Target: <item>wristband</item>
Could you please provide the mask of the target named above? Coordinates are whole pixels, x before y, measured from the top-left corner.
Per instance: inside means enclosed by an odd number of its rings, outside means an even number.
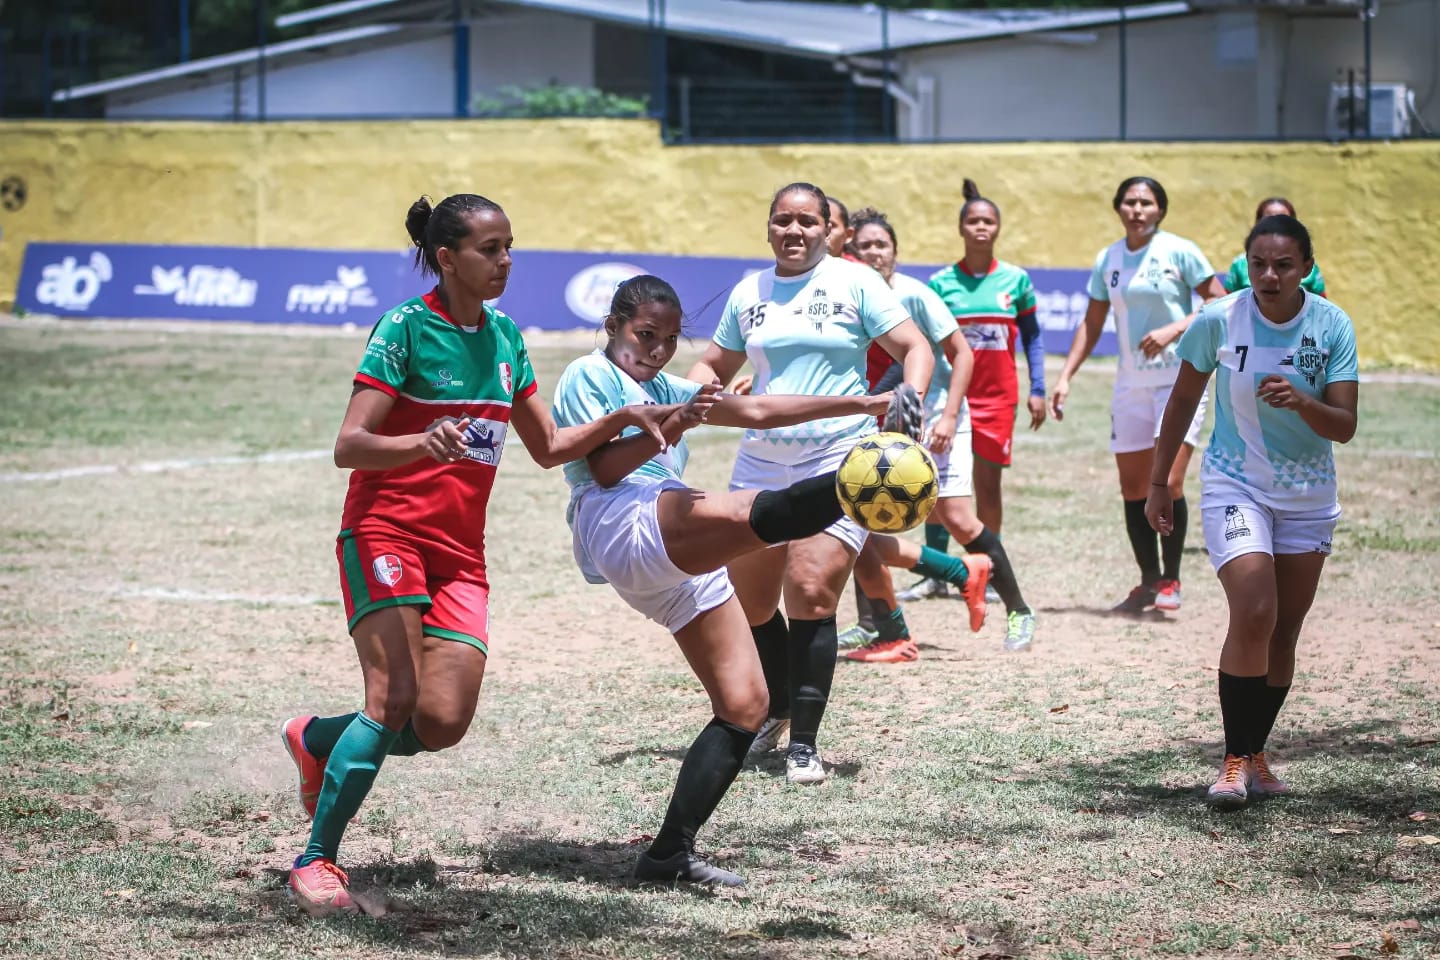
[[[1168,482],[1161,482],[1151,481],[1150,484],[1152,486],[1164,487],[1168,487]]]

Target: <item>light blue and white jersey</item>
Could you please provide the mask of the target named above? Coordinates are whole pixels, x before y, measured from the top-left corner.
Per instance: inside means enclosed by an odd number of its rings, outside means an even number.
[[[818,396],[863,396],[868,393],[865,376],[866,354],[871,341],[907,319],[907,311],[879,274],[870,267],[827,256],[814,269],[796,277],[777,277],[772,269],[749,275],[732,289],[713,339],[723,349],[745,353],[755,371],[753,394],[794,394]],[[765,461],[788,465],[806,461],[837,442],[855,441],[876,431],[875,418],[864,414],[811,421],[788,427],[746,431],[740,444],[741,452]]]
[[[1249,288],[1206,305],[1179,341],[1178,355],[1200,372],[1216,371],[1216,421],[1202,464],[1202,506],[1227,504],[1226,490],[1238,488],[1255,501],[1275,509],[1299,511],[1328,506],[1336,503],[1336,480],[1331,441],[1318,436],[1295,411],[1272,408],[1257,396],[1258,383],[1268,374],[1282,375],[1301,391],[1319,398],[1328,383],[1358,380],[1356,345],[1352,321],[1337,305],[1307,292],[1301,313],[1284,325],[1273,324],[1260,314]]]
[[[688,402],[701,387],[698,383],[661,372],[653,380],[638,382],[612,363],[601,349],[572,361],[557,381],[552,415],[559,427],[576,426],[592,422],[628,404],[678,404]],[[681,478],[688,459],[688,448],[683,436],[677,443],[639,466],[620,482],[651,483],[661,480]],[[572,491],[596,483],[586,460],[582,458],[566,463],[563,468],[565,479]],[[642,433],[640,428],[630,427],[621,433],[622,438]]]
[[[1087,291],[1093,299],[1110,302],[1115,317],[1119,359],[1116,388],[1131,386],[1163,386],[1174,382],[1179,365],[1174,342],[1154,358],[1147,358],[1138,346],[1148,332],[1183,319],[1191,313],[1194,289],[1215,274],[1211,264],[1195,244],[1168,232],[1156,231],[1147,247],[1131,252],[1123,239],[1098,253]]]
[[[945,302],[926,283],[897,271],[892,276],[893,289],[910,316],[920,328],[931,345],[934,356],[934,368],[925,399],[927,424],[932,425],[943,414],[953,370],[942,345],[948,338],[959,330],[959,325]],[[962,399],[960,421],[964,420],[964,403]]]

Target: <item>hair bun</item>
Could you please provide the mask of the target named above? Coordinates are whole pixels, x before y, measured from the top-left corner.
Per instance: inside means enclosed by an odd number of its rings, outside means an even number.
[[[407,232],[415,245],[423,247],[425,235],[425,231],[433,210],[429,197],[423,195],[409,207],[405,221]]]
[[[981,198],[981,194],[977,185],[973,179],[967,177],[963,179],[962,190],[962,197],[967,203]]]

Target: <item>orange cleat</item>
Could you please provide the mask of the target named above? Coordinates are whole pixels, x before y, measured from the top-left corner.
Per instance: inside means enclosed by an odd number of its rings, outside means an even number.
[[[971,632],[979,632],[985,623],[987,609],[986,588],[990,581],[993,565],[989,556],[984,554],[965,554],[962,559],[968,570],[966,581],[962,589],[962,596],[968,608]]]
[[[1218,809],[1229,810],[1237,809],[1244,806],[1248,800],[1247,783],[1249,771],[1248,757],[1227,754],[1224,759],[1220,775],[1207,791],[1207,802]]]
[[[290,872],[288,886],[297,904],[304,912],[313,917],[321,917],[339,913],[355,914],[359,912],[359,907],[350,897],[348,875],[331,861],[321,858],[302,866],[296,866]]]
[[[315,716],[295,716],[282,724],[282,742],[299,772],[298,798],[307,818],[313,820],[323,782],[325,762],[315,756],[306,748],[303,737],[304,729]]]
[[[1156,582],[1155,589],[1154,607],[1158,610],[1167,611],[1177,611],[1181,609],[1182,601],[1182,593],[1180,580],[1162,580]]]
[[[876,663],[893,663],[912,662],[918,660],[919,656],[918,648],[911,638],[907,637],[889,641],[876,640],[864,646],[846,653],[845,659],[859,662]]]
[[[1276,776],[1269,767],[1266,754],[1262,751],[1251,755],[1247,785],[1250,792],[1262,796],[1284,795],[1291,791],[1290,785]]]

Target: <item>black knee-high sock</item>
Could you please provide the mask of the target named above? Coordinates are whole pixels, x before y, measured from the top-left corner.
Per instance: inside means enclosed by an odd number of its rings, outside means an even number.
[[[1188,506],[1186,500],[1183,496],[1174,500],[1172,505],[1173,527],[1171,534],[1160,539],[1163,561],[1163,579],[1172,580],[1179,580],[1182,555],[1185,543],[1188,520]]]
[[[790,681],[789,698],[791,713],[790,742],[815,746],[818,729],[824,713],[833,680],[837,648],[837,633],[835,616],[817,620],[791,620],[789,652]]]
[[[973,540],[964,546],[968,553],[982,553],[988,555],[992,562],[991,582],[1002,599],[1006,607],[1007,613],[1015,612],[1030,613],[1030,609],[1024,600],[1006,551],[999,537],[986,528]]]
[[[1274,686],[1268,684],[1264,687],[1263,695],[1257,712],[1251,746],[1254,754],[1264,751],[1270,734],[1285,700],[1290,690],[1290,685]]]
[[[1265,696],[1266,679],[1264,675],[1253,677],[1236,676],[1220,670],[1218,674],[1218,689],[1226,744],[1225,749],[1227,755],[1246,756],[1251,755],[1256,718],[1261,713],[1261,705]]]
[[[857,612],[857,622],[864,629],[871,632],[875,632],[876,613],[875,602],[866,595],[857,576],[852,576],[852,581]]]
[[[1141,572],[1142,585],[1153,586],[1161,577],[1158,536],[1150,526],[1145,516],[1145,499],[1123,501],[1126,526],[1134,557]]]
[[[784,616],[778,609],[770,620],[763,624],[750,627],[761,662],[770,701],[769,716],[782,718],[790,716],[789,682],[789,655],[790,633]]]
[[[681,766],[664,821],[648,852],[653,859],[664,859],[679,853],[693,851],[696,833],[708,820],[741,769],[756,732],[713,718],[693,742]]]
[[[758,537],[766,543],[777,543],[802,539],[818,534],[841,518],[842,513],[835,485],[835,472],[822,475],[797,482],[782,490],[762,490],[752,503],[749,516],[749,524]]]

